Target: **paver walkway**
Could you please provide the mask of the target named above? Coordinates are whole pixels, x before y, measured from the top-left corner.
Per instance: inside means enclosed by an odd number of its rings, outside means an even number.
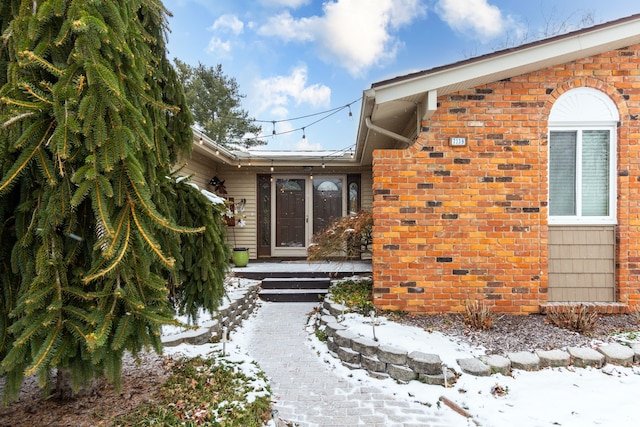
[[[432,427],[455,427],[468,425],[466,419],[437,415],[432,408],[399,399],[374,386],[358,384],[355,380],[339,377],[324,363],[307,343],[308,335],[305,329],[308,315],[316,304],[310,303],[262,303],[255,313],[257,320],[243,327],[249,354],[259,365],[269,378],[272,391],[279,417],[302,427],[341,427],[363,425],[373,427],[407,427],[411,426]]]

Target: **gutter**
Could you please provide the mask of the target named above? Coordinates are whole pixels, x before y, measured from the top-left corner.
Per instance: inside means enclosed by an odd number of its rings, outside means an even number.
[[[409,138],[386,129],[380,127],[372,123],[371,116],[365,117],[365,123],[368,129],[372,130],[394,139],[403,142],[408,143],[406,144],[411,145],[415,142]]]

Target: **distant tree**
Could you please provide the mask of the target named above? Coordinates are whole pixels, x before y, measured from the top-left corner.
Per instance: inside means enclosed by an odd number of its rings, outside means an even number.
[[[41,386],[48,390],[53,369],[77,389],[103,373],[118,387],[123,353],[152,348],[161,352],[160,327],[175,322],[170,296],[190,315],[203,306],[212,311],[220,301],[228,258],[220,216],[197,189],[173,178],[172,169],[178,159],[188,155],[192,144],[191,119],[179,79],[165,53],[166,11],[159,0],[70,1],[66,0],[3,0],[0,4],[0,374],[5,377],[5,402],[16,398],[25,375],[37,374]]]
[[[265,144],[265,141],[247,136],[248,135],[258,135],[261,131],[261,126],[256,125],[249,117],[247,112],[241,108],[241,101],[244,96],[240,94],[238,85],[235,79],[224,74],[220,63],[215,67],[207,67],[200,62],[196,68],[179,60],[174,59],[179,78],[185,89],[186,100],[197,125],[212,139],[217,143],[226,146],[233,144],[248,147]]]
[[[592,11],[586,11],[582,10],[576,11],[567,16],[563,16],[557,11],[557,7],[554,5],[549,12],[542,10],[541,14],[543,18],[542,23],[537,29],[533,29],[529,26],[522,31],[515,33],[508,33],[503,41],[494,47],[494,50],[498,50],[513,47],[530,42],[547,38],[566,33],[591,26],[595,24],[595,19]]]

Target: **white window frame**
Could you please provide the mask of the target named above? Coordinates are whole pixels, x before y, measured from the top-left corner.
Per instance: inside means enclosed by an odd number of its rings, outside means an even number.
[[[568,131],[577,133],[575,179],[576,187],[575,191],[576,215],[571,215],[553,216],[549,213],[548,222],[551,225],[590,225],[617,224],[617,179],[616,175],[617,167],[617,123],[602,124],[596,125],[589,125],[582,122],[578,122],[573,124],[557,125],[550,125],[548,137],[549,145],[549,151],[552,143],[551,138],[551,133],[555,131]],[[609,131],[609,188],[608,203],[609,211],[607,216],[585,216],[581,215],[582,209],[582,132],[589,130],[605,130]],[[550,183],[550,169],[548,166],[548,182]],[[550,161],[550,150],[547,155]],[[551,201],[548,201],[549,211]],[[550,185],[549,186],[549,198],[550,196]]]

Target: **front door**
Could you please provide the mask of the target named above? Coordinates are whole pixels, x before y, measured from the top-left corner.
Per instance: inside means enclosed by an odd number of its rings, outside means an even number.
[[[276,178],[273,190],[276,192],[272,198],[275,204],[275,226],[273,227],[275,235],[272,241],[273,246],[273,255],[280,256],[303,256],[306,252],[306,246],[308,239],[308,232],[307,230],[308,218],[306,214],[307,196],[307,178],[284,178]]]
[[[345,208],[346,204],[345,184],[345,176],[318,176],[314,179],[310,176],[273,176],[271,202],[275,213],[272,217],[271,238],[271,255],[275,257],[306,257],[307,247],[311,241],[313,234],[322,230],[334,220],[346,214]]]

